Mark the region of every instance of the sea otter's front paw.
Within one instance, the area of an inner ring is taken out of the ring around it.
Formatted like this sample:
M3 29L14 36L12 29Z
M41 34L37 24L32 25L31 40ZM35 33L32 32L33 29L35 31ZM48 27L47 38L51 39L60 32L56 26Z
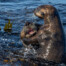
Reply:
M31 40L26 38L23 38L22 42L23 40L23 44L24 43L27 45L31 44Z

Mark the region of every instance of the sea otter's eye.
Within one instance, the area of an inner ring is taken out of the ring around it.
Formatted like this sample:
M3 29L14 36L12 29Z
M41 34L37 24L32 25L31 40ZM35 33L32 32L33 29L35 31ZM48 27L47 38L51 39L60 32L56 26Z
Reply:
M44 16L44 13L42 11L41 15Z

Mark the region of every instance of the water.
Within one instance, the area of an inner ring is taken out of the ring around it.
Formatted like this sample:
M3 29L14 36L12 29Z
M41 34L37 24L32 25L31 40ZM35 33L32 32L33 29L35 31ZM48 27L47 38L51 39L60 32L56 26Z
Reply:
M66 36L66 24L65 26L66 22L66 0L28 0L30 1L26 0L0 0L0 25L1 29L0 34L0 48L1 52L0 53L4 55L4 56L8 56L6 55L10 53L8 51L7 53L3 50L8 50L12 52L13 51L21 50L23 45L22 44L21 40L20 39L20 32L22 29L26 21L36 22L40 23L40 21L43 25L43 21L39 19L34 17L33 14L33 10L40 5L44 5L42 4L46 5L47 4L52 5L57 8L58 11L62 22L63 24L63 26L65 33ZM4 28L5 23L9 22L8 21L9 18L11 21L12 24L13 22L12 33L11 34L9 33L4 32L3 28ZM1 61L0 66L9 66L9 64L3 64ZM18 64L17 66L19 66ZM4 53L6 54L3 54Z

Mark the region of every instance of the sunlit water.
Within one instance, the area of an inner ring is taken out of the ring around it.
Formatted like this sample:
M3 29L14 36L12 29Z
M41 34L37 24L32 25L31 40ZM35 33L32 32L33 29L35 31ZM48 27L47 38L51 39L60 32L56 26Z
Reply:
M31 53L30 50L31 49L23 49L22 46L23 46L21 41L20 38L20 32L22 29L22 28L24 25L26 21L37 22L35 23L39 22L37 23L42 23L43 25L43 20L39 20L38 18L34 17L33 11L37 6L42 5L48 4L52 5L57 8L58 11L62 22L64 25L63 27L66 35L66 24L65 26L66 20L66 0L28 0L30 1L26 0L0 0L0 25L1 29L0 34L0 55L1 55L0 58L3 58L1 56L6 56L11 53L14 52L18 51L19 53L19 50L27 50L27 53ZM9 18L11 21L12 24L13 22L12 33L8 33L4 32L3 27L4 29L5 23L9 22L8 21ZM9 64L5 65L7 64L4 64L0 63L0 66L9 66ZM35 52L33 48L31 51L34 52ZM9 52L5 52L8 50L9 50ZM23 51L20 52L23 53Z

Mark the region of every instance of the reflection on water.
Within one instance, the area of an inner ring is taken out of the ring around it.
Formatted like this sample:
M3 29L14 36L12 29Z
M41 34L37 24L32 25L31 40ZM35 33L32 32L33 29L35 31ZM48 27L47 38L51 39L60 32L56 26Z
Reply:
M20 51L21 50L25 50L27 48L23 49L22 46L23 46L21 41L20 38L20 32L22 29L22 28L26 21L36 22L44 24L43 23L43 21L33 16L33 11L37 6L45 4L43 5L48 4L55 6L58 10L61 18L62 23L65 23L66 21L66 1L64 0L65 1L59 0L55 1L57 0L49 0L51 1L47 0L28 0L30 1L26 0L0 0L0 25L1 29L0 34L0 58L3 59L1 58L7 56L11 51L11 53L14 52L18 51L19 52L19 51L22 53L24 53ZM6 22L7 24L8 20L9 18L11 21L11 23L13 23L12 33L8 33L4 32L3 28L4 28ZM36 52L32 49L30 52L29 50L31 49L27 49L27 53ZM7 64L3 65L1 61L0 66L9 66L9 64L5 65ZM65 30L66 26L64 24L64 29L66 34L66 28ZM18 54L16 55L20 54L21 56L23 55L19 53ZM18 61L17 63L19 64Z

